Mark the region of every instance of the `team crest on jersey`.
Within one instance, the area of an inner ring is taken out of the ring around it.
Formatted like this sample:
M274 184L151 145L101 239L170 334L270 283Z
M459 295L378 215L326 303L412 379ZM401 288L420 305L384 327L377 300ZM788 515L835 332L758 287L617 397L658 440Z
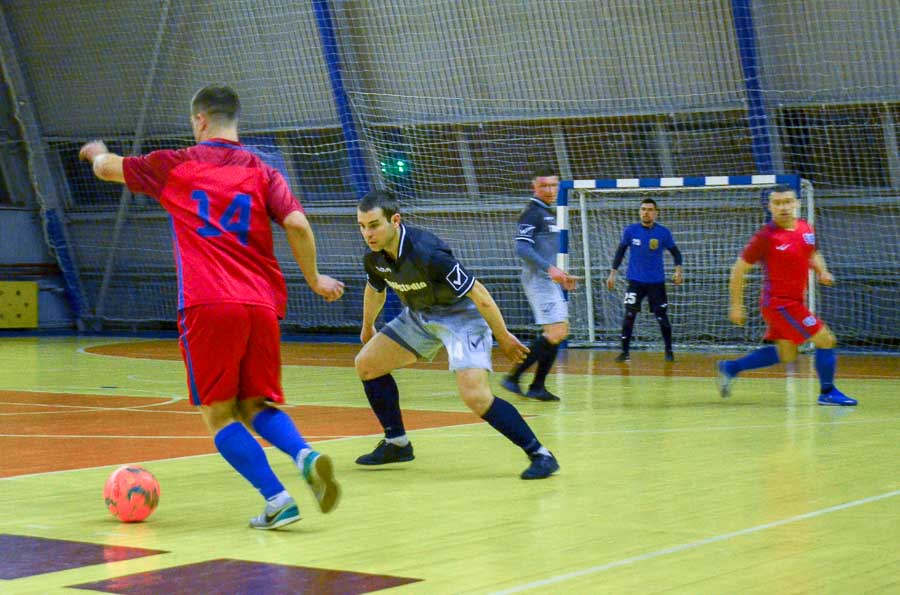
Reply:
M446 277L446 279L454 290L458 291L466 286L469 280L468 276L462 269L458 262Z
M659 240L655 238L651 238L649 241L649 246L650 250L654 250L658 249L659 245Z
M632 241L632 245L636 246L640 246L641 244L641 240L638 238L633 238Z
M813 233L803 233L803 238L805 242L809 245L815 245L815 234Z
M817 320L814 316L809 316L805 318L804 318L802 322L804 326L808 327L812 327L816 324Z

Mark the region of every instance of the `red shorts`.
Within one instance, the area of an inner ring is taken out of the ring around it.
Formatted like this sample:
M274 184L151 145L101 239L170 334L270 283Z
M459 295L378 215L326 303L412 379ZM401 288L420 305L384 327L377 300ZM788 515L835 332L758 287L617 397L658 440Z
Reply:
M791 303L783 305L762 307L761 312L763 317L767 324L767 332L764 339L771 340L787 340L799 345L807 341L823 327L824 323L813 314L801 303Z
M280 329L275 311L267 307L228 303L193 306L180 312L178 323L180 333L179 342L187 374L187 381L191 402L195 405L207 405L236 398L240 399L262 397L277 403L284 403L284 398L280 380Z

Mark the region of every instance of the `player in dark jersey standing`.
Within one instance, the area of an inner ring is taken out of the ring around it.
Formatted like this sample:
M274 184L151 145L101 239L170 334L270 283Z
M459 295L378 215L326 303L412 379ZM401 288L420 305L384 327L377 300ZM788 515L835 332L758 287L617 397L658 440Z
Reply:
M329 302L341 298L344 283L318 273L314 236L307 217L282 176L238 142L239 97L231 88L212 86L199 90L192 99L190 121L197 145L181 150L162 150L136 157L124 157L109 152L102 141L92 141L81 147L80 158L89 161L97 178L126 184L131 191L154 197L170 215L178 288L179 342L187 374L190 401L198 407L221 455L265 497L266 505L264 512L250 520L251 528L272 529L300 520L299 508L270 467L265 454L248 427L292 458L316 497L322 512L332 511L341 493L329 457L311 449L287 414L270 404L285 402L280 379L280 331L278 321L286 312L287 288L273 250L271 219L283 226L295 258L312 290Z
M532 343L526 359L502 379L501 386L513 393L543 401L559 401L558 397L546 389L545 380L556 359L560 343L568 337L568 304L561 289L570 291L576 288L577 279L555 266L559 240L555 214L550 205L555 201L559 185L559 176L549 168L539 168L532 176L533 197L519 216L515 238L515 251L523 265L521 280L536 323L542 327L542 332ZM527 392L523 394L519 385L520 376L533 364L537 364L535 374Z
M640 205L640 222L626 227L614 257L607 281L607 289L614 290L617 271L627 250L631 249L627 272L628 287L624 297L625 312L621 334L622 350L616 361L620 363L628 362L630 358L630 346L635 320L640 310L643 298L647 297L652 311L658 322L665 345L665 361L670 362L674 361L672 342L672 328L667 314L668 302L665 284L665 273L663 257L663 250L668 249L672 255L675 267L673 281L677 286L683 281L682 256L669 229L655 222L659 212L656 202L652 198L645 198Z
M414 363L419 359L431 360L443 346L447 350L450 369L455 372L460 396L469 408L524 451L532 462L521 475L521 479L544 479L560 468L555 458L540 442L514 406L492 394L488 379L491 368L492 332L507 357L516 364L529 352L507 328L500 311L487 289L458 261L445 243L430 232L403 224L396 199L388 192L380 190L368 193L358 204L357 216L360 230L371 251L364 259L367 276L360 339L364 345L354 362L370 405L386 433L373 452L358 457L357 464L377 465L414 460L413 447L406 435L399 403L399 391L391 372ZM376 333L375 322L384 305L388 285L396 292L405 307L398 316Z
M732 268L729 288L730 302L729 319L736 325L744 324L746 317L743 302L745 276L756 263L762 262L765 277L760 302L761 313L767 325L766 340L775 343L758 349L739 359L717 362L719 392L724 399L729 396L733 380L741 372L773 365L780 362L788 363L796 359L799 345L809 341L815 345L815 368L820 381L819 405L856 406L858 401L845 395L834 386L836 338L829 328L806 308L805 299L810 267L815 271L819 283L830 286L835 281L816 245L815 232L807 222L796 217L798 202L796 192L788 186L778 186L771 192L768 204L772 219L753 236Z

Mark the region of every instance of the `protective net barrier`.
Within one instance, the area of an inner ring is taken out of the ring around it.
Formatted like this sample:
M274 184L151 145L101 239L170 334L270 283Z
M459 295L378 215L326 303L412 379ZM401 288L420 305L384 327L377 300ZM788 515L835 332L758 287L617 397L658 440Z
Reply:
M283 170L316 225L323 271L343 277L350 290L343 303L325 306L305 288L281 238L278 246L292 295L287 325L293 329L352 329L361 321L362 245L356 227L352 201L366 188L385 187L397 192L411 218L443 234L475 273L487 281L514 328L529 328L531 315L520 289L512 242L516 216L530 195L529 176L536 167L550 164L566 179L698 176L709 174L797 173L813 183L821 213L817 221L831 263L845 283L820 304L827 319L830 298L850 309L837 330L872 348L897 349L899 320L890 298L898 291L896 247L900 185L897 127L900 116L900 73L895 33L900 27L900 5L885 0L797 2L770 0L674 0L667 2L564 0L554 2L422 0L310 0L306 2L227 0L186 4L164 0L114 4L11 0L1 6L17 47L13 58L25 74L60 198L88 308L87 316L99 324L124 323L141 329L174 320L175 284L167 219L153 201L93 180L87 167L75 161L79 144L100 136L124 154L191 144L187 105L194 91L205 84L224 83L237 88L243 102L242 139ZM874 230L873 234L848 229L849 222ZM851 307L843 289L856 295Z

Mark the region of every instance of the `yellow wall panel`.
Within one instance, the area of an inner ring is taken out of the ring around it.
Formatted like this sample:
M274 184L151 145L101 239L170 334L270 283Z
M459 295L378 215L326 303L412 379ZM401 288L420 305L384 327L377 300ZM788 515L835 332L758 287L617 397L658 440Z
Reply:
M36 328L38 324L38 286L36 282L18 282L0 281L0 328Z

